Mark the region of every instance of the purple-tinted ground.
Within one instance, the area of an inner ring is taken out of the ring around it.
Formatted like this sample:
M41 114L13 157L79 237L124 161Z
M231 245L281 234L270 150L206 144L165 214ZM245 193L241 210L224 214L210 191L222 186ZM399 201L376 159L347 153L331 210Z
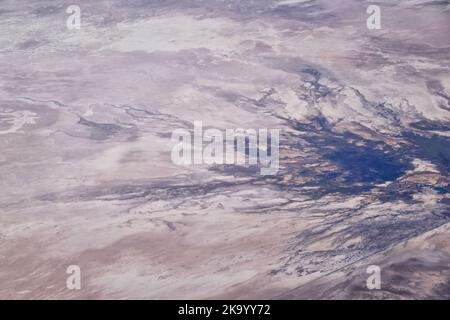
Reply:
M0 299L134 298L157 299L251 298L328 299L424 298L443 299L450 298L449 187L450 153L450 9L448 1L381 1L382 29L366 29L368 1L344 0L275 1L210 0L160 1L133 0L77 1L81 9L81 30L66 29L68 1L10 1L0 1ZM176 129L192 129L193 120L214 128L281 128L280 170L276 176L261 176L258 169L233 166L175 166L171 160L171 133ZM70 264L81 267L81 290L66 289L66 269ZM371 265L381 266L381 290L366 289L366 268Z

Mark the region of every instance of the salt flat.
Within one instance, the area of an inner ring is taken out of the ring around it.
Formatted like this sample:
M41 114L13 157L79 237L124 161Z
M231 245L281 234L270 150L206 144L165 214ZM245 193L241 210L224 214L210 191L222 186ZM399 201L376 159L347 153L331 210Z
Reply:
M368 1L345 0L277 1L214 1L126 0L77 1L81 11L81 29L69 30L66 25L68 1L25 1L1 1L0 6L0 267L0 299L135 298L142 299L273 298L339 299L418 298L449 299L449 256L450 84L450 5L444 1L381 1L382 29L369 31L366 26ZM192 130L194 121L202 121L204 126L222 130L241 128L280 128L280 170L273 176L259 175L259 168L225 165L176 166L171 160L171 133L178 129ZM378 264L383 272L381 290L366 289L366 268ZM77 264L81 270L81 290L68 290L66 268Z

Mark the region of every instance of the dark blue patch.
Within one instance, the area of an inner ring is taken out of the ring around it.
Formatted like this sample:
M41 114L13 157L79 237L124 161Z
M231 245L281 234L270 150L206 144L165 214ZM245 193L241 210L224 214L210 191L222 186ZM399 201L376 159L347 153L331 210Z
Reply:
M318 117L311 122L305 125L298 123L292 123L292 127L299 131L308 131L316 134L303 138L319 149L319 152L323 159L333 162L338 167L337 171L324 173L321 177L322 182L327 182L334 185L333 189L337 188L347 188L356 183L365 183L372 185L389 181L394 181L406 173L405 172L413 167L409 160L404 158L405 150L396 150L383 142L377 142L365 139L355 134L348 132L341 134L337 134L331 131L330 126L324 117ZM335 182L337 178L341 182Z
M332 161L345 171L345 182L365 182L380 183L388 181L393 181L402 176L409 166L402 162L399 154L395 154L389 147L383 146L381 150L375 149L374 143L365 141L366 146L359 147L349 143L343 139L333 139L333 144L336 149L330 152L325 152L324 158Z
M404 135L406 135L410 141L415 147L414 153L417 157L429 160L440 168L448 173L450 170L450 139L443 137L435 135L430 137L415 135L417 134L408 133Z

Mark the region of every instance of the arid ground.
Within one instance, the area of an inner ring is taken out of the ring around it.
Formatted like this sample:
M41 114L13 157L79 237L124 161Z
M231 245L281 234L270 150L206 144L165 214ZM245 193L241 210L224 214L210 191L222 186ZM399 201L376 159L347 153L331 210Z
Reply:
M400 1L314 0L118 0L0 1L0 299L338 299L450 299L450 5L448 1L404 0ZM192 130L194 120L210 128L280 128L280 168L276 175L262 176L257 167L236 165L175 165L171 159L172 133L178 129ZM367 7L373 3L381 7L381 29L367 29ZM81 268L81 289L72 290L66 286L67 268L73 264ZM366 285L368 266L381 267L381 289L369 290ZM66 8L75 4L81 9L80 29L68 29Z

